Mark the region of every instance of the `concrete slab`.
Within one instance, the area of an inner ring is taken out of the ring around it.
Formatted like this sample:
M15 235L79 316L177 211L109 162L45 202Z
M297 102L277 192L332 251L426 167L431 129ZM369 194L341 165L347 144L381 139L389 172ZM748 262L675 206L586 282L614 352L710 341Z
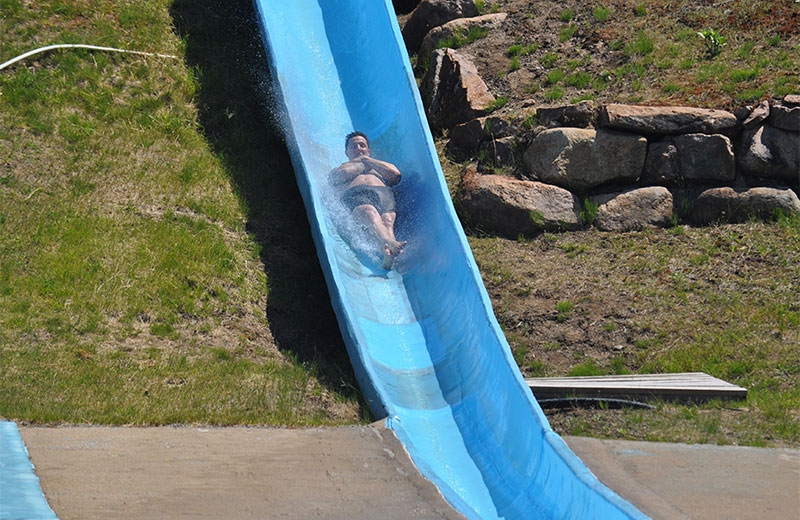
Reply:
M127 519L247 519L251 518L406 519L461 519L460 515L446 503L434 485L420 475L393 432L376 425L361 427L319 428L293 430L262 428L200 428L178 427L144 428L104 427L20 428L46 497L61 520L102 518Z
M43 428L22 426L20 430L50 505L62 520L96 518L135 519L214 518L444 519L463 518L446 503L432 484L419 474L394 434L377 423L371 426L309 429L160 427L156 428L86 427ZM599 440L579 437L564 437L568 444L601 481L655 520L687 519L800 519L800 450Z
M678 519L711 520L727 519L752 520L800 519L800 449L780 449L604 440L580 437L563 437L569 446L601 481L652 518L668 520Z

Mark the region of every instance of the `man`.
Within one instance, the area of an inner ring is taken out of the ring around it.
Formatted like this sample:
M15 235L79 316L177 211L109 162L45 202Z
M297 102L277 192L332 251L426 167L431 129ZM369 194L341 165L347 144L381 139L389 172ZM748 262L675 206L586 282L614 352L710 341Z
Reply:
M397 240L394 233L396 214L395 200L390 186L396 185L401 180L401 173L394 165L371 157L368 138L364 133L356 131L346 135L345 154L349 160L330 172L329 177L331 184L342 189L341 201L352 213L359 223L369 230L379 242L383 244L383 268L391 269L395 259L407 242Z

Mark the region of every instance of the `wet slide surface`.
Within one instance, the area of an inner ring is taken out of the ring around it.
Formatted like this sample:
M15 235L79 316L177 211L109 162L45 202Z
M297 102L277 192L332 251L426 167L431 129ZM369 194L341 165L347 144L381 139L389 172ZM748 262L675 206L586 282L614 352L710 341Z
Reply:
M39 480L29 459L28 452L22 440L16 423L8 421L0 421L0 519L7 520L27 519L46 520L57 520L56 516L50 508L40 488Z
M374 414L394 430L423 474L437 485L446 499L469 518L645 518L639 511L600 483L552 430L521 376L497 322L447 190L391 3L387 0L254 0L277 92L285 108L283 116L287 141L333 304L358 380ZM331 169L347 160L344 154L344 136L355 129L368 134L373 157L394 163L404 175L395 192L398 208L397 238L410 242L391 271L382 270L378 253L362 238L326 180Z

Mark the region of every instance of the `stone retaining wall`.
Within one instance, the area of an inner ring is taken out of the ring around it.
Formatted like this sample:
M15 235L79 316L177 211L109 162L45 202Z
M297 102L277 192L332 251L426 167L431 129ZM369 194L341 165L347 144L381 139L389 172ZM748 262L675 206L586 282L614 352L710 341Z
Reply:
M766 101L755 107L745 107L736 113L687 107L656 107L613 104L597 107L591 102L537 110L535 118L483 116L452 127L450 150L472 153L482 150L496 166L512 168L521 179L493 175L493 180L480 179L481 173L470 170L459 194L460 209L467 219L489 231L512 236L538 229L572 229L582 222L606 230L621 231L686 223L703 225L800 212L800 96L788 96L782 101L771 105ZM562 207L569 195L580 201L581 221L575 221L575 208L556 216L551 208ZM510 229L509 222L520 222L520 213L530 214L530 222ZM526 130L533 120L539 126Z

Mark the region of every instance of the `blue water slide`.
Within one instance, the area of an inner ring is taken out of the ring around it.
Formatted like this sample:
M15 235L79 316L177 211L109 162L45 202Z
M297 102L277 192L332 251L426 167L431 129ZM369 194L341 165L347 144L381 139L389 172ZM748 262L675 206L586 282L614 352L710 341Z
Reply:
M547 420L525 384L494 314L471 251L450 199L394 12L390 0L254 0L283 118L287 142L332 301L359 383L374 415L385 418L424 475L436 484L449 502L469 518L557 518L590 519L645 518L639 511L600 483L550 428ZM347 160L344 154L344 135L356 129L369 135L373 157L394 163L404 176L395 189L398 208L397 238L410 242L391 271L381 270L379 257L362 238L326 180L331 169Z

